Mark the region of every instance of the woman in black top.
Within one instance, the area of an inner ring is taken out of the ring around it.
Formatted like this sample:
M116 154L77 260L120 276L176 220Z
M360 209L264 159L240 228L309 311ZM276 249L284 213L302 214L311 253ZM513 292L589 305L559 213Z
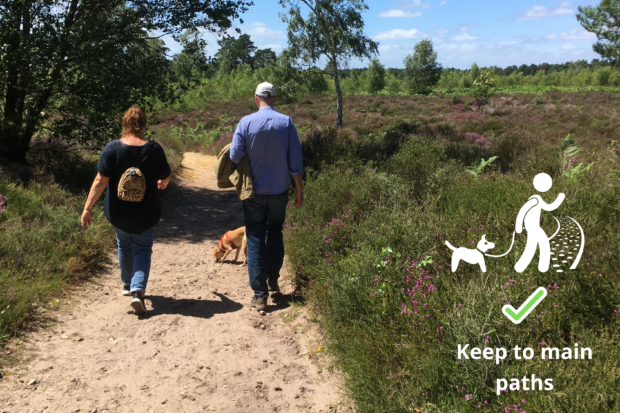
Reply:
M157 190L166 188L171 178L171 171L164 152L159 144L143 139L146 126L146 113L133 105L123 116L123 135L119 140L108 143L103 150L97 167L98 173L92 186L81 218L82 226L86 229L92 221L92 208L107 187L104 206L105 216L115 229L117 240L119 261L124 296L134 295L131 304L137 315L146 313L144 295L150 270L154 228L161 218L161 207ZM144 177L146 185L142 199L138 203L119 199L118 192L119 183L124 173L131 167L140 169Z

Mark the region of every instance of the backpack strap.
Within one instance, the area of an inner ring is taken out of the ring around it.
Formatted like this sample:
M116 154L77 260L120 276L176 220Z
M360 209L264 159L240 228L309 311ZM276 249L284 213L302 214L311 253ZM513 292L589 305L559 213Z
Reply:
M143 162L147 159L149 154L153 151L154 146L154 142L153 141L149 141L146 145L148 145L147 151L145 156L138 166L135 168L140 168Z

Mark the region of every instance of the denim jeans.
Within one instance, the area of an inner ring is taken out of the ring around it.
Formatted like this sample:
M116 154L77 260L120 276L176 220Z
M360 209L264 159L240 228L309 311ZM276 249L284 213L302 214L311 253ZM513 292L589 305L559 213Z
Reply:
M267 278L278 279L280 270L283 264L284 250L282 230L288 201L288 192L277 195L258 195L254 198L243 201L243 213L246 230L249 280L251 288L255 291L255 296L268 296Z
M118 255L121 274L121 278L123 285L130 286L130 292L136 292L145 293L147 283L150 271L151 263L152 247L154 239L154 227L141 234L130 234L115 227L118 249Z

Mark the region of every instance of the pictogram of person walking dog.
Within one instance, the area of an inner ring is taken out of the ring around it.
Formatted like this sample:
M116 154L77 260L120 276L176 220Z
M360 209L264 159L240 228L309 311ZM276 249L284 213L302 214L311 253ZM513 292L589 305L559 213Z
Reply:
M499 258L507 255L513 248L516 234L526 233L526 246L514 267L516 272L523 273L528 267L534 258L537 250L539 251L538 270L543 273L547 272L552 264L556 272L563 272L562 264L571 264L569 269L575 269L580 261L583 252L585 240L583 229L577 221L570 217L563 218L560 222L554 215L558 227L554 234L549 237L540 225L542 213L555 211L561 206L566 197L564 193L560 193L552 203L547 203L540 194L536 194L531 196L518 212L510 249L502 255L493 255L486 253L495 247L494 243L486 239L486 234L482 236L475 249L462 247L456 248L447 241L444 242L452 251L451 271L456 272L461 260L473 265L479 265L482 272L486 272L486 266L485 257ZM552 179L547 173L539 173L533 180L534 189L542 194L552 188Z

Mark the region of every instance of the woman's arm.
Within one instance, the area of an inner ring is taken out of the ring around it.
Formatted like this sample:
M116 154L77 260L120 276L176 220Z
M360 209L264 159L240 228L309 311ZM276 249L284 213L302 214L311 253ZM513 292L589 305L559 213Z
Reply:
M91 223L92 221L92 209L99 198L107 186L110 178L109 177L105 177L98 173L91 187L84 209L81 220L82 227L86 230Z

